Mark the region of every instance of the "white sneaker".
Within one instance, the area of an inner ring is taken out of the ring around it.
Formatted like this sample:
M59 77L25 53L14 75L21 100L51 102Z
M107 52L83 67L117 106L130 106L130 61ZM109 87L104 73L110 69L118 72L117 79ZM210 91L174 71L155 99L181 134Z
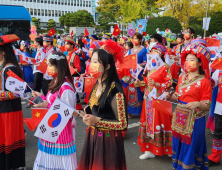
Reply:
M152 153L148 151L144 151L146 152L139 157L142 161L143 160L151 158L155 158L155 154Z
M168 153L168 157L172 158L171 157L173 156L169 154Z

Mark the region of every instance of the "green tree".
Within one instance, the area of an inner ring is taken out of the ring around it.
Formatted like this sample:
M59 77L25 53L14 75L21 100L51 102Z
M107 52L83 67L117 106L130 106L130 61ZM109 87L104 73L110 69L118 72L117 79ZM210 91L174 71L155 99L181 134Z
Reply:
M102 32L107 32L109 30L110 26L114 26L116 24L114 24L116 21L112 14L111 13L106 11L103 11L99 13L98 24L100 25L96 27L100 29L101 29Z
M61 16L59 19L60 25L66 26L66 30L68 30L70 26L71 27L94 27L95 25L93 17L88 11L84 10L79 10L79 11L72 13L66 13L66 14Z
M159 17L153 18L148 20L147 27L147 32L148 34L152 34L156 33L156 29L159 28L161 32L162 31L165 31L167 28L171 30L172 32L177 34L182 28L181 24L180 23L176 18L167 16L163 16L165 17Z
M51 18L48 22L47 27L48 32L52 27L56 32L56 22L52 19Z
M199 35L203 36L204 30L202 29L202 25L203 21L202 18L194 17L190 17L189 22L189 27L192 27L195 31L195 38L198 34Z
M160 11L155 6L155 2L158 0L99 0L98 3L97 11L100 13L103 11L108 11L116 20L121 22L126 23L137 20L138 19L143 18L147 15L151 16L152 15Z
M37 33L41 32L40 31L40 23L39 25L40 19L36 19L35 17L32 17L32 22L35 24Z
M79 10L79 11L72 13L72 15L70 17L70 26L79 27L94 27L95 25L93 17L88 11L84 10Z
M210 21L209 30L207 32L207 36L214 34L215 31L220 32L222 32L222 11L218 11L218 12L213 13L210 15L211 19Z

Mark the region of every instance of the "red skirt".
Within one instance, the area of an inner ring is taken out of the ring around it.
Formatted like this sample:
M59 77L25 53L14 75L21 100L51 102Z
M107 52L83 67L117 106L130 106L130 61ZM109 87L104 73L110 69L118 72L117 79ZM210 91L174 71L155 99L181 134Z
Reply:
M88 127L86 131L86 136L83 148L80 159L78 165L78 170L125 170L127 169L126 164L124 146L123 137L122 139L121 131L117 130L118 131L100 128Z
M21 167L25 167L25 138L23 122L23 115L22 111L15 111L17 112L0 113L0 169L8 170L15 169Z
M147 104L151 104L144 100L143 105L140 122L141 124L139 128L138 145L142 146L141 147L141 152L149 151L156 155L161 156L165 154L172 155L172 139L171 120L171 116L168 115L157 110L152 108L148 110L153 114L147 113L145 105ZM154 139L150 137L147 136L147 126L149 126L149 129L154 129ZM148 124L148 119L150 119L149 123ZM146 107L151 107L150 105Z

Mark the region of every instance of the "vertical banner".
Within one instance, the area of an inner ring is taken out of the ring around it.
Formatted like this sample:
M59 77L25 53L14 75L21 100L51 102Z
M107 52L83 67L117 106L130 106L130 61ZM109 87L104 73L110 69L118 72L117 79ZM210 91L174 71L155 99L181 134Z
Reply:
M204 18L203 19L203 29L206 29L208 31L211 18L206 18L208 19Z
M95 0L92 0L92 15L94 19L95 22L95 15L96 9Z

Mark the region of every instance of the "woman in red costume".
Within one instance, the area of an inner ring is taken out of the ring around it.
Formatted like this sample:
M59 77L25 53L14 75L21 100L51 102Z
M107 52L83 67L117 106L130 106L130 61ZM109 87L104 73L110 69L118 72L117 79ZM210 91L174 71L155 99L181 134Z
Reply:
M156 94L156 97L160 97L163 93L168 91L172 85L172 79L170 71L170 67L166 64L165 64L158 69L146 71L145 70L144 81L142 82L138 80L134 83L136 87L137 86L144 86L140 88L144 90L144 97L142 111L140 121L141 124L139 128L138 144L141 146L141 151L145 153L140 156L140 160L141 159L155 158L155 155L161 156L165 154L172 156L172 138L171 121L171 117L168 115L159 111L151 106L152 102L152 98L148 95L154 90ZM159 54L160 58L164 61L165 61L164 57L163 57L167 49L162 45L158 43L153 43L150 47L151 54Z

